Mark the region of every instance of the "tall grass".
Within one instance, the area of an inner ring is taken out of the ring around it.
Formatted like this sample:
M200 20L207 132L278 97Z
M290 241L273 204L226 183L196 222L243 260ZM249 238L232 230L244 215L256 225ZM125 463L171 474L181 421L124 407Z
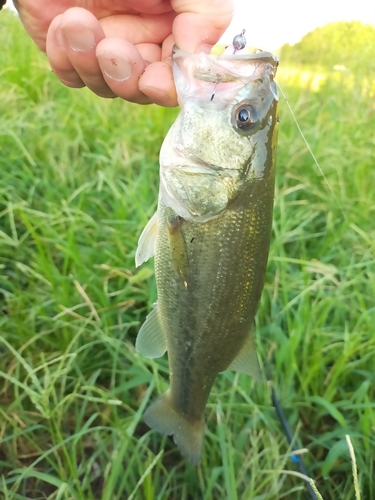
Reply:
M196 468L184 462L171 440L149 430L141 421L145 405L168 386L168 360L147 360L134 352L135 335L156 295L152 261L136 271L133 259L139 234L156 207L158 184L158 150L178 111L96 98L86 90L69 90L60 85L10 13L0 13L0 169L0 496L6 500L45 499L245 500L306 499L303 479L284 472L296 471L287 442L272 406L268 386L229 371L218 376L206 410L207 428L202 463ZM374 500L375 420L375 306L375 232L374 105L362 88L359 75L354 86L332 75L317 90L281 71L279 79L329 183L329 188L310 157L285 104L281 101L281 126L273 238L265 288L256 322L257 345L266 370L273 383L300 445L309 449L303 457L323 499L354 499L353 468L345 435L350 435L356 455L359 487L365 500Z

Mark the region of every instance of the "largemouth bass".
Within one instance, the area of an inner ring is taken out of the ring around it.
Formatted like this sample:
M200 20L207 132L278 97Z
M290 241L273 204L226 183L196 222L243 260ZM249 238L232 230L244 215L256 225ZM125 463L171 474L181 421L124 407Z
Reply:
M274 193L275 161L278 122L277 111L277 89L274 81L277 65L277 58L269 53L234 55L187 54L175 47L173 51L173 70L181 112L165 138L160 155L160 190L157 210L140 237L136 258L137 266L154 254L158 300L139 333L136 344L137 351L149 358L161 356L168 350L170 370L170 389L156 400L145 412L144 419L149 426L164 434L171 435L184 456L193 463L199 463L204 435L204 411L214 380L220 371L231 369L251 375L258 379L262 378L251 330L264 283L270 241Z

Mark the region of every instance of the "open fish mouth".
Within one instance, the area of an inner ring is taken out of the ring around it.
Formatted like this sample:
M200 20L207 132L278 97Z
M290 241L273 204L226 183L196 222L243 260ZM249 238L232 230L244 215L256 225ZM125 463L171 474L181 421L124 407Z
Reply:
M247 78L251 77L255 79L267 72L274 73L278 65L278 58L273 54L269 52L260 52L253 54L223 55L217 56L202 54L196 56L195 60L191 58L191 72L194 77L202 81L211 82L229 82L236 81L241 76ZM179 60L186 60L187 53L175 46L173 47L173 59L178 65ZM266 64L269 69L265 69Z

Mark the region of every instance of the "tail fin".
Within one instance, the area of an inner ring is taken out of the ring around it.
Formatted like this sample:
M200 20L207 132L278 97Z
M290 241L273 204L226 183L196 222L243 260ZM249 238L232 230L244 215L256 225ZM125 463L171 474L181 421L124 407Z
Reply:
M144 420L148 426L163 434L170 435L174 434L174 441L185 458L195 465L199 463L201 455L203 443L205 422L203 417L199 420L190 420L184 415L175 410L172 405L170 399L170 390L160 396L146 411L144 415Z

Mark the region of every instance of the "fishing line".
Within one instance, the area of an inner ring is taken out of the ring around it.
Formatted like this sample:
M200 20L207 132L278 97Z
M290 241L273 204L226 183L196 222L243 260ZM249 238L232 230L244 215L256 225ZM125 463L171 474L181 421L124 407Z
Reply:
M298 123L298 122L291 106L289 103L283 90L278 82L276 82L281 94L282 95L300 134L313 160L334 198L345 220L346 220L346 216L343 210L340 202L336 196L321 167ZM280 402L277 396L271 380L267 376L267 378L270 383L272 402L282 426L288 441L291 447L292 451L298 451L293 435ZM297 464L301 473L310 478L308 474L302 457L292 453L291 458ZM306 482L306 488L312 500L317 500L317 496L310 483Z
M268 381L270 382L272 402L285 434L293 452L298 450L290 427L285 416L282 406L277 396L271 380L267 377ZM333 191L305 137L298 123L294 113L280 85L276 82L279 89L291 113L300 134L317 167L333 195L337 202L337 200ZM233 39L234 55L237 51L246 47L245 29ZM291 458L297 464L300 471L304 476L309 477L302 457L292 453ZM316 495L310 483L305 482L305 485L311 499L312 500L318 500ZM216 82L211 99L213 101L218 82Z
M293 452L298 451L293 435L280 402L277 396L271 380L268 376L267 379L270 384L272 402L285 434ZM339 206L341 211L345 217L340 205L322 169L298 123L295 115L280 85L276 82L281 94L285 101L301 136L319 171L332 194ZM243 29L240 34L236 35L233 40L232 46L234 50L233 55L246 47L245 29ZM309 478L302 456L293 453L291 456L292 460L297 464L300 471L304 476ZM305 485L311 500L318 500L316 495L310 483L306 481ZM216 80L211 98L211 102L214 99L218 83Z
M286 418L286 417L271 380L267 376L267 378L270 383L272 402L283 429L288 442L290 445L293 452L299 450L295 443L295 439L293 438L293 434ZM339 202L320 165L298 123L295 115L289 103L283 90L278 82L276 82L281 94L285 101L294 121L301 136L312 158L334 198L338 204L341 212L345 218L346 218ZM297 464L300 471L305 476L310 477L305 466L302 456L292 454L291 457L293 461ZM311 500L317 500L317 497L310 483L305 482L305 485Z
M271 381L268 379L270 383L271 391L271 396L273 404L279 419L281 423L288 441L291 446L292 451L297 451L298 449L295 443L295 439L293 438L293 434L285 416L283 409L279 400L276 395L276 393ZM291 457L293 461L297 464L301 473L308 477L310 477L307 472L302 456L294 454L292 454ZM306 482L305 481L305 485L311 499L313 500L317 500L317 497L310 483Z
M333 196L345 220L346 220L346 216L343 210L340 202L336 196L322 169L308 142L299 125L295 115L291 106L289 103L283 90L279 83L276 81L277 86L280 92L283 97L290 112L298 130L312 158Z
M313 152L309 144L298 123L295 115L279 83L277 82L276 82L279 89L290 111L294 121L301 136L319 171L323 177L332 194L334 194L334 193L323 171L320 166L318 161Z

